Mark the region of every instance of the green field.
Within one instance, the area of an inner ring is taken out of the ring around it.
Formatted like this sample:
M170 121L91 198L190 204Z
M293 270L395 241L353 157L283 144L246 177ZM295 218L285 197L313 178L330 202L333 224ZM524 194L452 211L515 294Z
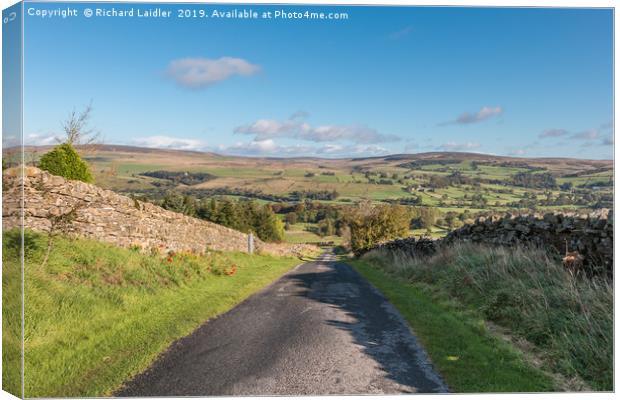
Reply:
M270 194L284 195L297 190L336 190L340 199L351 201L367 199L374 201L394 199L420 197L423 205L462 209L472 208L463 197L478 192L489 202L483 209L505 210L507 203L518 201L527 192L543 197L546 190L512 186L508 183L513 175L534 168L536 173L550 171L556 178L559 185L570 181L574 186L599 182L608 182L613 175L612 164L607 161L527 159L515 159L463 153L444 153L440 156L433 155L432 161L427 160L426 155L411 155L408 159L426 160L423 166L412 168L406 166L407 159L376 159L352 160L306 159L269 159L238 157L224 157L207 154L152 150L141 153L130 150L109 152L103 146L90 160L98 185L122 191L148 190L157 179L140 176L142 172L158 170L197 172L206 172L216 176L214 180L194 186L198 189L237 188L257 190ZM407 192L406 188L411 185L426 185L431 176L446 176L459 171L464 177L489 181L475 187L466 184L428 190ZM461 162L446 164L442 161L461 157ZM389 184L378 183L382 179L390 180ZM610 194L611 190L602 188L602 192ZM511 188L513 193L499 193ZM528 166L506 166L511 163ZM557 196L560 190L550 191Z
M332 243L335 245L340 245L343 243L343 239L338 236L320 236L311 230L316 228L318 224L306 223L299 223L291 226L290 229L285 231L285 241L289 243Z
M173 341L190 333L205 321L228 310L299 263L298 259L245 254L212 252L201 256L188 253L179 253L170 258L160 255L149 255L89 240L55 238L48 263L42 265L48 237L26 231L25 296L25 351L26 397L79 397L108 396L127 379L143 370ZM10 368L19 365L20 328L18 323L20 310L18 298L9 294L19 292L19 233L14 231L3 234L3 389L19 394L19 368ZM233 275L228 275L234 266L238 267Z
M263 196L276 196L280 199L287 199L293 192L337 192L337 198L319 202L338 206L367 201L374 203L400 202L438 208L442 213L462 214L467 211L472 214L516 212L540 212L588 210L602 206L611 207L613 187L607 186L591 188L578 186L609 182L613 175L612 162L568 159L517 159L465 153L438 153L416 154L394 158L387 157L352 160L227 157L208 154L153 150L139 152L133 149L108 151L104 147L90 159L97 185L125 193L133 193L156 198L167 190L192 190L196 193L217 193L229 198L243 198L242 191L262 204L274 202ZM174 185L169 181L139 175L144 172L155 170L209 173L216 178L192 186ZM305 227L294 227L285 232L285 241L292 243L342 242L343 238L335 237L324 238L316 234L316 223ZM511 184L514 175L521 173L539 174L548 172L556 178L557 186L550 189L521 187ZM464 183L430 187L433 179L447 179L456 172L469 181ZM439 237L449 230L444 222L431 227L431 237ZM573 184L571 188L559 188L568 183ZM425 234L425 230L411 233L417 235Z
M337 198L317 200L334 206L345 206L363 201L375 203L398 202L438 208L444 215L448 213L480 215L486 213L521 213L590 210L603 207L612 208L613 186L606 186L613 177L612 161L597 160L516 158L464 153L428 153L358 159L278 158L262 158L223 156L207 153L135 148L119 146L101 146L98 150L86 155L98 186L127 194L135 194L156 202L168 191L191 191L198 199L216 196L237 199L250 197L260 204L286 203L294 192L337 192ZM158 170L212 174L213 179L189 186L167 180L140 175L145 172ZM317 224L302 227L295 227L285 232L285 241L292 243L342 242L343 238L335 237L324 238L316 234ZM556 186L548 189L512 185L513 176L520 173L551 174L556 181ZM438 237L463 223L464 216L459 223L448 227L446 223L440 222L431 227L431 236ZM447 179L457 172L468 181L431 186L433 179ZM425 230L412 233L420 236ZM572 187L561 187L570 183Z

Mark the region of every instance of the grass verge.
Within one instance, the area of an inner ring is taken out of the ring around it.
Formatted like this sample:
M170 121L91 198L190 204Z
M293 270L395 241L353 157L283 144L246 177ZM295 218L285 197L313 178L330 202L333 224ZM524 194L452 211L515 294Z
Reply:
M19 251L5 252L6 247L19 248L20 244L19 234L2 232L2 242L4 247L2 255L2 389L19 398L23 397L21 391L21 357L22 351L21 328L21 303L22 299L21 288L21 271L19 267L20 260Z
M510 358L501 357L502 363L498 363L492 351L477 348L468 340L477 340L474 335L489 337L489 330L484 328L486 321L490 321L527 346L540 362L538 367L554 375L556 390L613 390L613 283L603 278L588 278L571 274L558 262L541 249L487 247L473 244L457 244L442 249L432 257L426 258L411 257L398 251L376 251L368 253L357 265L361 272L365 274L397 304L429 346L429 351L447 377L451 376L450 363L446 362L443 346L468 353L465 358L461 357L463 373L478 375L480 379L496 376ZM537 380L536 388L521 381L516 370L513 376L507 375L514 383L515 391L546 390L542 380ZM473 349L487 354L487 359L498 372L488 371L484 364L478 362L468 363ZM433 329L420 315L427 315L430 322L443 316L452 315L453 322L442 327ZM459 325L473 333L466 341L451 339ZM470 384L461 382L454 385L457 390L470 391ZM504 391L503 387L492 384L485 391ZM436 314L424 311L427 306L432 307ZM463 377L455 376L450 378L462 381ZM423 306L417 302L428 301Z
M89 240L56 238L48 262L42 265L47 242L47 236L27 232L25 278L25 397L83 397L111 395L125 380L145 369L173 341L190 333L204 321L228 310L299 263L298 259L236 253L211 253L202 256L179 252L171 256L149 255ZM18 274L19 264L11 261L10 253L18 251L5 236L3 252L8 255L2 274Z
M545 374L529 365L517 351L506 343L488 334L480 320L465 315L446 304L439 303L421 288L390 275L365 260L356 260L350 263L367 279L380 290L401 313L408 322L427 351L434 365L444 378L451 391L459 393L492 392L531 392L550 391L554 389L551 379Z

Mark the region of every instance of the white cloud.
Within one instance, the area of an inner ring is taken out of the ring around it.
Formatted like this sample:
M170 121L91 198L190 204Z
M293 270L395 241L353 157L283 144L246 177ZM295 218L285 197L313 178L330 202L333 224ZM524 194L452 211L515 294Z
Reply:
M326 144L322 146L300 145L282 145L278 144L272 139L267 139L263 140L255 140L248 142L238 142L231 146L219 145L216 151L224 154L254 156L269 156L284 157L303 156L334 157L346 157L382 155L389 153L389 150L380 146L372 145L352 145Z
M539 140L519 147L508 147L506 151L507 151L508 155L515 156L523 156L527 154L531 153L532 150L536 150L540 149L540 144Z
M270 139L266 140L254 141L246 143L239 142L234 145L227 147L223 147L223 149L236 152L257 154L262 153L273 152L278 147L273 140Z
M304 140L318 142L331 142L344 140L356 143L367 143L365 144L386 142L399 140L399 138L393 135L382 134L374 129L363 126L349 126L327 125L314 127L304 124L301 131L299 133L298 138Z
M479 148L482 146L478 143L474 142L458 143L452 141L443 144L438 147L438 150L449 151L461 151L474 150Z
M277 138L288 138L316 142L330 142L345 141L362 144L369 144L398 141L400 138L394 135L383 134L374 129L361 125L324 125L314 127L302 120L300 116L296 113L288 120L282 121L265 119L261 119L249 124L235 128L234 132L238 134L243 134L254 135L256 140L263 140Z
M155 136L136 138L131 141L132 144L138 146L151 148L170 149L182 150L201 151L207 150L207 143L198 139L178 138L159 135L161 136Z
M219 145L217 151L226 154L241 155L274 156L299 155L307 155L312 154L316 151L313 147L300 145L277 145L273 139L267 139L263 140L255 140L248 142L238 142L230 146Z
M2 147L5 149L11 147L19 146L20 145L20 141L18 137L14 135L4 135L2 138Z
M586 131L576 133L571 136L572 139L583 140L595 140L599 138L599 131L595 129L591 129Z
M564 136L568 134L568 131L564 129L548 129L537 135L541 138L548 138Z
M49 134L31 133L24 136L24 144L27 145L41 146L54 145L62 142L63 138L59 136L54 134Z
M594 141L600 140L600 145L613 145L613 122L607 122L609 123L601 124L598 128L594 128L578 132L572 133L564 129L550 129L542 132L538 137L545 138L561 137L571 135L567 138L571 140L584 141L581 146L584 147L595 145ZM567 143L560 143L557 145L563 145Z
M253 123L235 128L233 132L243 134L255 134L258 140L273 137L285 137L303 130L308 129L308 125L304 123L294 120L280 121L264 119L259 119Z
M317 153L321 154L325 154L342 153L345 149L345 147L341 145L337 144L327 144L316 150Z
M481 122L495 116L497 116L503 113L503 108L499 106L494 107L490 107L484 106L479 111L474 113L466 112L462 114L454 120L442 123L439 125L464 124L469 124Z
M384 155L390 153L388 149L381 146L373 145L369 146L365 146L357 145L353 150L354 154L359 156L364 155L373 156L380 155Z
M37 133L30 133L25 135L23 139L24 145L29 146L44 146L55 145L60 143L64 140L61 136L51 133L47 134ZM3 147L10 147L21 146L21 140L19 136L15 135L8 135L3 137Z
M245 76L253 75L260 71L260 67L243 59L230 57L223 57L218 59L196 58L187 58L174 60L170 62L167 71L167 75L175 81L179 85L190 88L204 88L232 77L236 75Z

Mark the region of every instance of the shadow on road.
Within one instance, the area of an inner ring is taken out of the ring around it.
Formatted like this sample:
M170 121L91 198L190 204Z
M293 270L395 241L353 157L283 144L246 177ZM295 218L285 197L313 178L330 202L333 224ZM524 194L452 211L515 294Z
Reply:
M346 331L352 335L356 344L362 347L364 353L376 361L389 379L404 386L414 388L413 392L446 392L447 388L432 368L425 353L404 320L392 305L371 285L348 265L334 261L317 261L322 267L316 272L297 273L289 277L297 286L304 289L297 296L303 296L318 302L325 303L342 311L346 317L341 320L327 320L327 324Z

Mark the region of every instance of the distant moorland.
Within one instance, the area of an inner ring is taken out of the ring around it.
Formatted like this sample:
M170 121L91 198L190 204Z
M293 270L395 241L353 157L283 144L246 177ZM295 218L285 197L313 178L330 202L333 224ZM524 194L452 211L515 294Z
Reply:
M159 203L172 193L191 196L198 200L215 198L225 200L252 199L261 204L269 203L286 225L285 240L291 242L341 242L337 209L361 201L409 205L428 210L411 227L411 234L437 237L472 220L479 215L510 212L589 211L602 207L611 208L613 200L613 160L586 160L567 158L515 158L473 153L439 152L412 154L398 154L378 157L335 159L302 157L298 158L281 158L228 156L202 152L156 149L114 145L99 145L84 152L84 158L90 165L97 185L109 189ZM45 147L28 147L26 151L26 161L34 162L49 149Z

